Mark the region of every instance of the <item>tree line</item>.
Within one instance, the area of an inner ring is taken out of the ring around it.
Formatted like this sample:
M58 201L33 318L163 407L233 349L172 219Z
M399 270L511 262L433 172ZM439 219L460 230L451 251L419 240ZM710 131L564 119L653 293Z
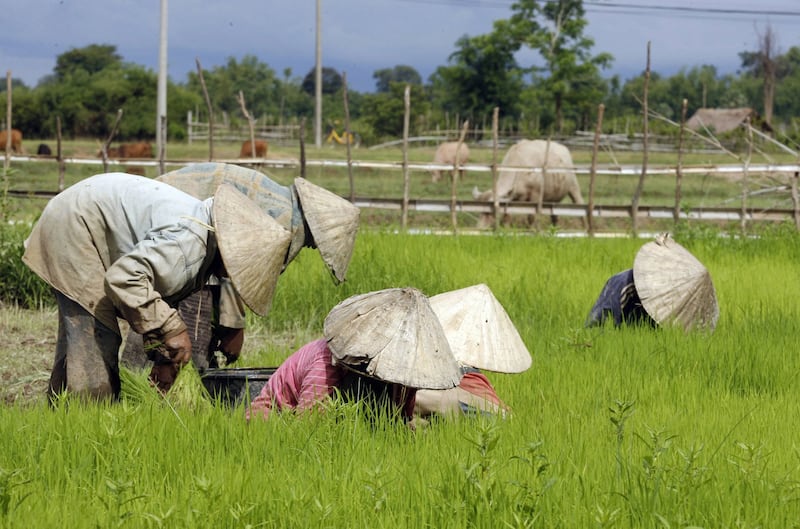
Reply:
M489 34L460 37L447 61L425 81L411 65L397 65L374 71L375 93L364 93L347 89L351 127L367 144L397 138L403 133L404 87L411 86L411 134L433 130L457 119L483 124L498 106L502 126L528 137L570 134L577 130L592 130L598 104L605 104L604 130L608 132L640 132L645 72L626 80L602 74L614 62L610 53L593 53L594 42L585 32L587 21L582 0L519 0L511 6L508 18L496 20ZM157 72L125 61L112 44L94 44L58 54L53 72L31 87L13 78L13 124L31 138L55 137L57 115L66 137L108 137L120 108L125 114L116 131L120 140L143 139L155 137ZM699 108L752 107L772 128L790 139L800 138L796 118L800 113L800 100L793 96L800 85L800 47L777 53L774 34L769 27L759 38L758 50L740 51L741 69L735 74L720 75L713 65L690 66L669 77L650 72L648 84L648 105L652 112L676 122L680 120L682 101L687 99L689 115ZM236 96L243 93L251 115L278 124L314 117L314 67L300 78L288 67L279 73L252 54L203 71L203 78L215 113L226 113L233 122L246 123ZM199 73L189 72L184 82L168 81L167 134L171 140L185 139L187 111L206 112ZM322 68L323 122L334 127L344 119L345 107L342 95L346 76L332 67ZM536 51L537 65L519 64L516 53L523 49ZM5 121L5 107L0 114Z

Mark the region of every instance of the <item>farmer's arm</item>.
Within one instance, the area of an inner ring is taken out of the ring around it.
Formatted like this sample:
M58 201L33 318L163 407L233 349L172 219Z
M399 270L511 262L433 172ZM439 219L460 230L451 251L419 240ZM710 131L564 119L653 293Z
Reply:
M227 363L235 362L238 358L243 346L246 317L245 306L241 298L237 293L230 279L224 278L220 280L218 319L215 336L218 341L215 347L225 355Z
M187 331L186 327L177 312L163 298L187 291L187 287L196 283L205 259L206 244L198 235L187 230L162 231L151 238L140 242L133 250L120 258L109 267L105 276L105 290L122 317L129 322L134 331L144 335L156 335L165 341Z

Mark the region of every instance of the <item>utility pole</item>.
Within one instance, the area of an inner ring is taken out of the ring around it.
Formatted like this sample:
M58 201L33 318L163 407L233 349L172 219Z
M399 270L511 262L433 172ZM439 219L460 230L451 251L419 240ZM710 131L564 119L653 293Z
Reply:
M166 138L162 137L162 128L166 120L167 104L167 99L166 95L167 87L167 22L168 0L160 0L161 11L160 16L160 33L159 56L159 68L157 86L156 139L157 153L166 153Z
M322 61L321 57L322 53L321 34L321 0L316 0L316 52L315 75L315 144L317 148L321 148L322 142Z

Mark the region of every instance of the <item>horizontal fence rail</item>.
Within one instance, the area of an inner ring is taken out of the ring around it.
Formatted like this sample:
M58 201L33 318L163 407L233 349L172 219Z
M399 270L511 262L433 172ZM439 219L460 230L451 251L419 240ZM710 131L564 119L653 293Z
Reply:
M364 198L360 196L353 201L358 207L392 211L402 210L405 201L409 211L436 213L451 213L492 214L495 206L492 201L423 199ZM796 212L792 209L740 207L683 207L677 214L678 219L703 221L762 222L798 221ZM736 163L680 167L682 175L731 174L783 174L795 176L800 172L800 164L755 164L746 166ZM540 215L588 218L588 205L543 203L540 208L534 203L500 201L498 212L504 215ZM306 160L306 167L344 167L397 170L424 171L455 169L452 164L360 161L331 160ZM216 162L279 168L300 167L300 161L294 158L272 159L246 157L215 160ZM594 204L591 217L600 219L621 218L632 218L633 210L630 204L622 205ZM636 209L636 219L676 219L675 206L640 206ZM593 172L597 175L641 176L642 166L628 165L599 167ZM115 171L129 165L159 166L162 162L154 159L106 160L106 165ZM55 196L58 191L40 190L8 190L9 196L37 198ZM646 175L677 175L678 168L674 166L647 166ZM54 157L13 155L9 159L13 162L56 162ZM62 158L65 164L103 165L102 158ZM493 166L482 164L466 164L458 168L467 171L491 173ZM166 167L179 167L205 162L197 160L173 160L163 162ZM592 173L589 165L577 165L572 168L576 173L586 175ZM542 168L518 167L503 168L525 171L542 172ZM790 189L789 185L779 184L765 191L784 191Z

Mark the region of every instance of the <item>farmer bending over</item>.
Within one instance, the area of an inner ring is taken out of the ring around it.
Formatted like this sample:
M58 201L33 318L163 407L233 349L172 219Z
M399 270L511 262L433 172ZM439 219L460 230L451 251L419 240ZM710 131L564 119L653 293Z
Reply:
M192 342L175 306L179 301L203 286L211 274L229 278L244 302L258 314L268 310L278 273L265 273L265 264L288 250L290 234L232 186L220 185L213 198L201 201L167 184L142 177L117 172L92 176L66 189L48 203L27 241L23 262L55 289L59 322L57 345L49 388L51 397L65 390L90 398L119 397L120 387L118 352L122 340L117 318L126 319L131 328L145 337L145 345L154 360L169 366L174 373L191 358Z

